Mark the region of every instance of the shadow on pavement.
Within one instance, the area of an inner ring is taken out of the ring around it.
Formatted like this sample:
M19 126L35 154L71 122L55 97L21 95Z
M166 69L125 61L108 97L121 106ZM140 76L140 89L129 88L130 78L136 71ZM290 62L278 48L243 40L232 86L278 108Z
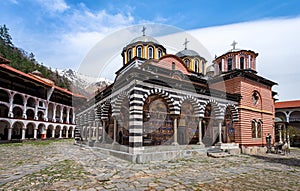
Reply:
M293 166L300 167L300 159L298 158L290 157L288 154L286 157L283 155L273 154L269 154L271 155L249 155L258 159L261 159L271 163L278 163L290 166Z

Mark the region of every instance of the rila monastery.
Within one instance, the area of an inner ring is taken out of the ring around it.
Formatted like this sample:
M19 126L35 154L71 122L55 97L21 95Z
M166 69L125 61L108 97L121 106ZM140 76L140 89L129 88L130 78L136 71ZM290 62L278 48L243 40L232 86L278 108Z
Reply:
M271 144L290 142L289 129L289 122L293 122L298 129L299 103L293 104L275 103L276 92L272 91L272 87L278 83L258 75L256 58L259 54L251 50L237 48L234 40L231 49L220 56L214 58L213 65L207 66L207 60L199 53L188 48L188 38L184 42L184 49L175 54L168 54L166 48L154 38L145 34L144 26L142 35L131 40L120 52L123 60L123 66L117 71L114 83L101 90L96 92L95 96L88 100L84 97L57 86L50 80L43 77L38 70L27 74L8 66L10 61L0 56L1 77L0 94L0 131L1 141L58 138L75 138L75 144L84 144L98 148L101 152L119 157L134 162L141 163L156 160L164 160L189 156L192 151L206 152L210 149L219 149L232 153L257 153L266 152L267 141L266 137L270 137Z

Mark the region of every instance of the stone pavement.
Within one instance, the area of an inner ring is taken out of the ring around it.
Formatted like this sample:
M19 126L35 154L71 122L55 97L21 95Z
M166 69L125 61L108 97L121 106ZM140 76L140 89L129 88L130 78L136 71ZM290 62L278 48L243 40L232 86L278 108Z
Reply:
M0 190L86 190L90 191L103 190L203 190L300 190L300 149L293 149L289 156L271 154L251 156L247 155L232 156L223 158L213 158L197 154L190 158L159 162L154 162L143 164L135 164L102 154L94 148L75 146L72 140L63 140L59 141L43 142L46 144L25 143L19 144L0 145Z

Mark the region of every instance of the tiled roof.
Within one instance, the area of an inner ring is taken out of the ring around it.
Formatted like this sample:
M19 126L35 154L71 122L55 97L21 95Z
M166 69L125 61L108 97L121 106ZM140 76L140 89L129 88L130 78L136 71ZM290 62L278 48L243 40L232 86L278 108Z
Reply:
M291 108L295 108L300 107L300 100L294 100L290 101L285 101L279 102L275 102L275 107L276 109Z
M70 95L82 98L86 98L85 97L79 94L76 94L69 91L68 90L54 85L54 82L48 79L35 75L31 74L27 74L14 68L9 66L5 64L0 64L0 68L2 68L10 71L17 74L28 78L35 82L43 84L49 87L55 86L54 87L54 88L60 91Z

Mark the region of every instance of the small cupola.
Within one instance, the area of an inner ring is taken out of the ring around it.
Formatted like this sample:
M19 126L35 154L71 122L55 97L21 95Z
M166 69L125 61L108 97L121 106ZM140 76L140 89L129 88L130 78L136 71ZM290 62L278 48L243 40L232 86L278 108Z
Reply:
M206 72L206 63L207 61L202 57L196 51L188 49L187 46L187 45L189 42L186 37L184 44L183 42L184 48L185 49L177 53L176 54L177 57L181 58L184 63L188 69L188 70L198 74L202 73L204 76Z
M215 70L215 75L219 75L225 72L228 72L234 70L248 70L257 72L256 71L256 58L259 54L251 50L247 50L241 49L236 48L237 42L233 41L232 45L231 43L232 49L227 52L224 54L218 57L216 56L215 60L213 61Z

